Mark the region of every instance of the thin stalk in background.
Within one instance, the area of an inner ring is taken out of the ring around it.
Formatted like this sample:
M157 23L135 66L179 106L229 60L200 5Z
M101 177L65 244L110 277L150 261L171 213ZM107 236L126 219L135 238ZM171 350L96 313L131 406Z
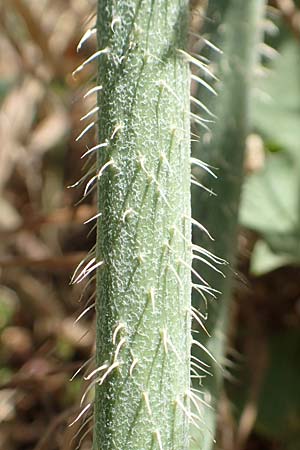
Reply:
M244 172L243 168L246 138L250 128L249 113L249 102L255 66L257 62L258 44L261 38L262 23L265 4L265 0L231 0L219 1L211 0L209 4L207 14L208 20L206 26L209 40L223 50L222 56L211 49L207 57L217 66L215 73L221 81L217 85L218 96L214 96L200 86L197 95L216 116L215 123L210 126L211 130L201 141L193 144L192 149L193 155L212 167L218 178L214 178L208 173L202 174L198 169L193 173L201 178L201 182L217 195L214 198L200 188L193 191L193 216L208 229L214 240L209 239L204 233L195 232L193 236L198 245L227 261L227 266L216 259L216 269L223 271L224 276L198 261L196 265L202 277L215 289L220 292L215 299L210 298L206 306L197 293L193 297L193 306L209 316L205 325L210 336L210 338L200 326L195 338L205 345L219 363L224 366L225 349L235 261L239 202ZM222 386L223 372L215 362L208 359L207 354L194 346L194 355L211 366L212 376L207 376L203 382L203 387L207 394L206 396L213 409L206 409L205 421L210 433L200 433L194 448L205 450L213 447L212 437L215 433L217 408Z

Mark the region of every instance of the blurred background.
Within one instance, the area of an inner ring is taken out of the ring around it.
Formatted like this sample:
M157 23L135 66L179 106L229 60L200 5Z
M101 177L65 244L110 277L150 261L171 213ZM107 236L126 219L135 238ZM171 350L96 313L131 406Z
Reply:
M93 198L88 196L82 202L82 188L68 189L70 185L82 177L82 162L80 158L87 143L92 144L93 134L76 143L75 138L85 126L79 119L92 107L89 99L83 102L83 96L90 86L89 82L95 68L87 68L83 78L73 78L71 72L95 49L95 43L91 38L78 56L76 47L84 31L89 28L96 3L88 0L4 0L0 8L0 258L0 448L4 450L18 450L75 449L81 435L71 442L76 432L76 425L71 429L66 426L77 412L83 388L81 379L69 380L75 371L91 356L94 341L93 314L87 314L85 320L74 324L76 318L84 308L90 292L79 302L83 289L77 285L70 285L71 275L76 266L91 247L95 237L92 225L82 223L95 214ZM86 436L86 445L90 448L90 438Z
M80 322L75 322L89 300L93 287L90 283L83 293L81 286L70 284L71 273L95 242L93 223L82 224L96 213L92 194L82 199L82 188L67 188L82 177L82 154L88 145L93 146L94 133L88 133L77 143L76 138L85 126L80 118L94 106L92 98L81 100L91 84L95 70L91 65L74 79L70 73L95 50L95 40L89 39L78 56L76 47L82 35L94 20L95 0L2 0L0 7L0 448L4 450L70 450L91 448L91 433L87 426L76 423L71 429L67 425L76 415L85 386L81 376L70 381L71 376L92 356L94 341L93 311L88 312ZM270 1L267 17L269 32L264 49L263 65L259 67L253 98L253 129L247 140L246 176L240 215L239 250L230 320L228 358L233 363L227 372L225 390L219 405L218 443L223 450L296 450L300 448L300 264L300 1ZM204 13L205 1L191 2L191 9L199 8ZM201 26L201 20L195 20L194 26Z

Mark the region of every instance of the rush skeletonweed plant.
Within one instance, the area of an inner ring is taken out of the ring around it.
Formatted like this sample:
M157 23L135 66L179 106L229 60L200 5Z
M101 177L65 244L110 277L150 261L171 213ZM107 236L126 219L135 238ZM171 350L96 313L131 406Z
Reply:
M209 359L200 349L194 348L194 355L210 365L210 371L213 376L209 376L204 380L203 384L212 408L206 410L205 420L206 424L213 434L216 426L216 412L221 391L224 371L220 370L221 365L226 370L226 338L229 319L237 241L238 218L239 204L244 172L243 168L246 143L246 139L251 127L250 101L255 70L258 64L259 46L262 36L265 5L265 0L210 0L207 15L210 19L206 24L205 30L214 44L222 47L223 53L218 55L213 49L208 49L205 55L216 67L215 73L220 81L214 86L219 93L216 97L199 85L197 95L218 118L210 127L211 137L208 139L193 143L193 156L202 158L212 167L216 168L214 179L205 173L201 174L200 181L214 191L215 197L211 197L203 190L197 190L193 196L193 214L212 234L214 240L209 239L195 230L194 241L199 246L219 257L209 261L216 264L215 268L202 261L196 261L202 276L217 290L216 299L208 302L205 309L199 302L199 298L193 295L193 306L207 316L206 326L210 336L199 326L197 337L214 356L220 365ZM202 433L202 450L212 449L213 441L207 433Z
M189 70L179 51L186 39L187 17L187 1L179 0L175 2L99 1L97 21L99 56L98 85L103 87L98 95L99 113L99 143L107 145L97 155L98 206L99 210L96 261L104 266L97 273L97 367L101 368L97 374L95 405L95 449L184 449L188 446L190 320L190 277L191 255L190 237L189 92Z
M96 275L96 368L85 377L90 381L78 419L94 414L94 450L187 450L189 446L189 423L200 424L201 394L190 385L191 324L192 319L201 320L196 310L191 308L191 272L195 276L197 291L206 293L210 288L192 267L191 226L204 228L191 217L190 185L191 181L190 135L190 64L194 65L199 74L208 69L201 61L186 52L189 5L187 0L98 0L97 25L86 33L79 47L93 34L97 35L98 50L77 69L76 73L92 61L97 63L97 83L87 94L96 96L96 105L85 117L91 120L78 138L96 127L98 144L85 152L84 158L96 160L84 177L86 195L95 189L97 193L97 241L95 247L74 275L74 282ZM193 360L192 372L197 374L203 369L200 361ZM95 390L94 398L87 400L93 386Z

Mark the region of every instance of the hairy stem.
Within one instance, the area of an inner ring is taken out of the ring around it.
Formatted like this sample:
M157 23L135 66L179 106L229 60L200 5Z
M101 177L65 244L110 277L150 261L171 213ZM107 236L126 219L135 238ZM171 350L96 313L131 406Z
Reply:
M193 301L194 306L208 313L207 329L212 337L208 337L201 328L196 337L209 349L220 364L224 365L224 352L231 295L237 237L238 210L243 173L245 142L249 127L249 103L251 82L257 60L257 50L263 18L264 0L227 0L223 1L211 0L207 14L212 20L209 24L210 40L224 51L222 56L210 52L210 59L219 61L217 75L221 81L218 87L219 95L215 98L210 97L200 88L197 95L202 97L207 96L206 103L218 118L212 128L212 137L193 146L193 155L198 157L216 169L217 179L213 179L209 174L202 177L201 182L208 185L216 195L214 199L200 189L193 194L193 214L208 229L216 240L212 241L202 234L194 233L197 244L229 262L228 266L216 266L225 274L224 278L203 264L198 268L200 273L211 285L221 293L216 300L209 301L207 312L199 303L199 297L194 296ZM205 379L204 386L212 400L212 406L216 409L222 383L223 374L218 366L213 362L208 360L207 355L201 354L197 350L197 355L212 366L213 376ZM216 421L216 410L207 410L206 422L212 433L214 433ZM210 449L213 444L211 437L206 433L203 444L198 446L202 449Z
M184 49L187 32L188 0L98 0L97 32L99 52L98 85L103 87L98 92L99 120L99 144L104 144L97 152L97 180L99 217L95 261L104 263L97 270L97 335L96 352L98 380L96 384L94 450L186 450L188 446L190 327L190 268L191 264L189 102L189 67L178 50Z

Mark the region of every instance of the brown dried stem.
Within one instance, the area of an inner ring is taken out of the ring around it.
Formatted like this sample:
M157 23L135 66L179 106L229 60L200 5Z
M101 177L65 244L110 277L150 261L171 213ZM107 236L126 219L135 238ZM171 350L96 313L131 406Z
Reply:
M48 37L45 33L41 26L41 25L31 10L26 4L23 0L9 0L9 5L13 7L22 18L26 26L31 37L34 42L40 49L46 62L51 69L54 75L61 78L64 74L63 65L57 60L55 56L52 52L48 44Z

